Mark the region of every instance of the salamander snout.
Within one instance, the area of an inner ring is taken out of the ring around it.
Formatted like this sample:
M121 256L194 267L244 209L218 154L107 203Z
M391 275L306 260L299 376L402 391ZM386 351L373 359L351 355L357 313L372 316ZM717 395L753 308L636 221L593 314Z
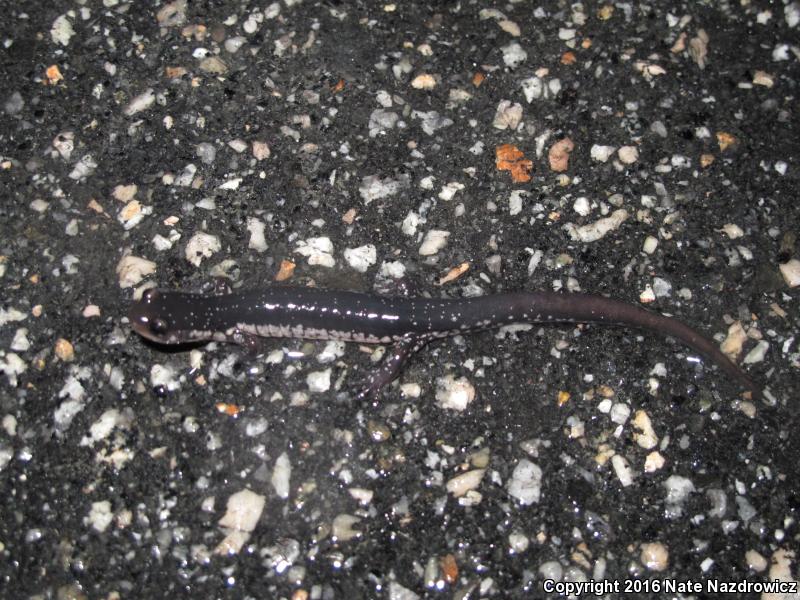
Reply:
M168 322L161 314L158 307L159 293L156 289L148 289L143 294L141 300L134 302L130 307L128 313L128 317L131 327L140 335L155 342L164 343L171 343L169 332L170 328Z

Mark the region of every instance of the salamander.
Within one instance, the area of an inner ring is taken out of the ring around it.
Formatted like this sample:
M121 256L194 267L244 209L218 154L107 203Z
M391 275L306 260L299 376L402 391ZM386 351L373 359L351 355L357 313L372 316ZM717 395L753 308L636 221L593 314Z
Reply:
M128 316L132 328L143 337L161 344L216 341L254 346L258 337L281 337L358 342L368 344L392 344L392 350L379 368L370 375L359 397L374 397L381 388L398 376L406 359L430 340L520 323L542 324L571 323L603 324L632 327L675 338L716 365L723 372L757 397L761 394L760 388L709 339L680 321L621 301L597 295L538 291L496 294L464 299L433 299L422 297L386 297L348 291L336 291L311 288L278 286L216 294L148 289L131 305Z

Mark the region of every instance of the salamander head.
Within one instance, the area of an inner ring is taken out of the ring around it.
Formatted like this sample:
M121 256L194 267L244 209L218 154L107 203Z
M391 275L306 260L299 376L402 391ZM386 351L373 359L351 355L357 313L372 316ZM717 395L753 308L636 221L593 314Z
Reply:
M188 341L189 336L185 335L184 326L180 324L182 315L181 303L176 294L171 292L163 292L152 288L143 292L141 300L134 302L129 309L128 316L132 328L141 336L152 341L163 344L176 344Z

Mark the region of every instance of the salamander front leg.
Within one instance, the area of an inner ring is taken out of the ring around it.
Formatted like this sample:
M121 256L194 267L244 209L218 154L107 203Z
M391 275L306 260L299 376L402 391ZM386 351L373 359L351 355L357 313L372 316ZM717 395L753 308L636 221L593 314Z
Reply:
M230 283L230 280L222 276L215 276L210 281L206 281L200 288L200 293L213 295L216 296L222 296L231 294L233 290Z
M252 357L259 354L262 346L261 341L258 336L235 329L232 335L227 336L227 341L243 346Z
M428 342L429 338L416 335L407 335L398 340L391 349L390 353L379 367L370 374L365 385L356 396L357 400L374 399L383 387L398 377L407 358Z

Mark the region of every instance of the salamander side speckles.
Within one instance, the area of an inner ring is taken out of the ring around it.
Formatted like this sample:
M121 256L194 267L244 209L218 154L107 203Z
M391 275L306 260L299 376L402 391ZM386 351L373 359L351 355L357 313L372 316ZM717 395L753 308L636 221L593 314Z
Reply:
M508 293L464 299L389 298L351 292L289 287L270 287L218 295L207 295L150 289L143 293L142 300L132 303L128 315L132 328L143 337L164 344L211 340L245 343L253 337L286 337L341 340L372 344L395 343L390 359L371 379L366 392L373 394L397 375L407 357L431 339L518 323L547 323L578 322L630 326L673 337L708 359L757 397L761 394L759 387L710 340L678 320L620 301L595 295L546 292Z

